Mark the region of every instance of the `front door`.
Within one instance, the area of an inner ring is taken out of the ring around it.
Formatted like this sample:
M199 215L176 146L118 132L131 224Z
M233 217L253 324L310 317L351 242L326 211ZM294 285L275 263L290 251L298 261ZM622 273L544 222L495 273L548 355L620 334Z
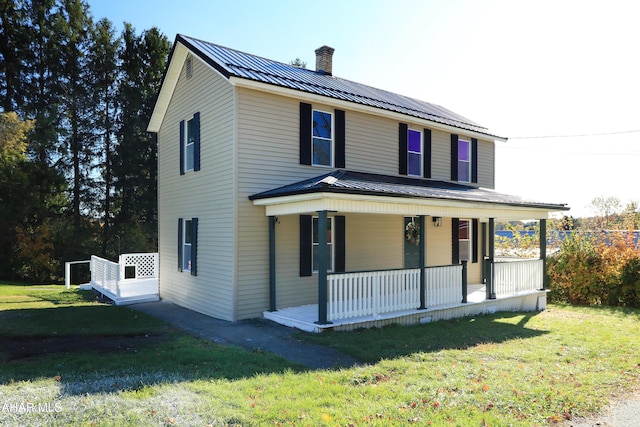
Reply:
M420 233L419 218L415 217L405 217L404 220L403 234L404 248L404 268L407 269L419 268L420 266L419 260L420 248Z

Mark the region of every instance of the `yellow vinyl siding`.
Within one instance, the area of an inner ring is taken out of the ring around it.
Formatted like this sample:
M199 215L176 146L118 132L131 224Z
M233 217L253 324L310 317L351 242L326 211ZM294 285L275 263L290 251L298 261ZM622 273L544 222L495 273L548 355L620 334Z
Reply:
M234 90L228 82L194 57L193 62L193 76L186 80L184 66L158 134L158 190L160 273L160 293L162 298L199 312L222 319L234 320L233 306L234 260L234 130L233 124L234 104ZM197 110L201 114L201 170L179 174L179 123L193 115ZM197 266L199 275L195 277L186 272L179 272L177 267L178 235L178 218L188 218L199 217Z
M237 91L238 100L238 178L236 199L238 214L236 301L238 319L258 317L269 307L269 277L268 220L263 207L254 206L248 197L253 194L323 174L334 169L299 165L299 100L241 88ZM282 216L276 226L277 301L280 308L315 301L317 290L313 277L299 277L299 216ZM329 105L313 104L313 108L329 111L334 111Z
M391 215L346 214L346 271L361 271L403 268L403 217Z
M451 218L442 218L442 224L439 228L433 225L432 217L426 217L426 227L425 231L426 237L426 266L439 266L450 265L452 260L452 244Z
M449 181L451 177L451 163L450 159L451 155L451 138L449 133L437 130L432 130L432 160L431 164L432 168L432 179Z

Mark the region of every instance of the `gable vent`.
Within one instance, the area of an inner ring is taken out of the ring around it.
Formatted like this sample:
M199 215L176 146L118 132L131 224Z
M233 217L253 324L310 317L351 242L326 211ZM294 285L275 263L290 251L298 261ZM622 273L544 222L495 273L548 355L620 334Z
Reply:
M186 60L186 78L191 78L193 73L193 66L192 57L188 57Z

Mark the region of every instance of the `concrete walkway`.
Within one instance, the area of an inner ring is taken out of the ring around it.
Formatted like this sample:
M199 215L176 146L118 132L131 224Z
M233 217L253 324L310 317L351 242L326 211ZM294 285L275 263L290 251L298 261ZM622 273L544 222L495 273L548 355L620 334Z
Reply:
M330 369L342 367L350 367L360 363L356 360L328 347L311 344L295 339L293 335L297 330L276 324L268 320L260 319L232 322L216 319L164 301L134 304L129 307L167 322L191 334L225 345L234 345L250 350L270 351L290 361L295 362L313 369Z
M628 427L640 425L640 392L630 396L626 396L614 401L600 414L587 419L577 419L564 424L568 427Z

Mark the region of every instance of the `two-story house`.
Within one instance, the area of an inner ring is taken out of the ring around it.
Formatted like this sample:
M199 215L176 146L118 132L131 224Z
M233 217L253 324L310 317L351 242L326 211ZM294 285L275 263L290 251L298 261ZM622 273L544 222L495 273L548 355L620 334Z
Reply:
M148 130L158 134L158 194L161 297L198 312L230 321L264 316L302 329L347 328L394 322L409 323L497 310L532 310L544 308L544 238L539 259L518 263L498 263L493 254L493 229L495 219L540 219L543 230L548 213L566 210L566 205L530 201L494 191L495 141L506 141L483 127L442 107L336 77L332 71L332 48L324 46L316 50L316 70L303 69L178 34Z

